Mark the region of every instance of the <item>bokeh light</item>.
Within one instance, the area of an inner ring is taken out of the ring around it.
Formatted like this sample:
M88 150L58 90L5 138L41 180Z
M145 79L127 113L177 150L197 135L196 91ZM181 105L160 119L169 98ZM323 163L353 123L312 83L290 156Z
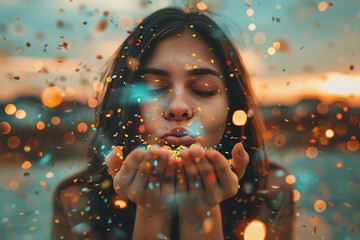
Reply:
M356 140L349 140L347 143L347 149L350 151L354 152L358 150L359 148L359 142Z
M264 240L266 236L266 227L264 223L258 220L252 220L245 229L244 234L244 240Z
M247 117L248 117L245 111L241 110L236 110L233 115L232 120L233 124L237 126L241 126L245 125L247 121Z
M334 131L331 129L327 129L325 133L325 134L327 138L331 138L334 137Z
M312 159L317 157L318 153L318 149L315 147L308 147L306 150L306 155L308 158L312 158Z
M42 130L46 127L45 126L44 122L40 121L38 121L36 125L36 127L38 130Z
M7 104L5 108L5 112L7 115L11 115L15 114L15 113L17 109L15 105L13 104Z
M53 172L49 172L46 174L46 178L53 178L54 177L54 173Z
M119 18L118 23L119 27L122 29L127 30L132 28L133 24L133 20L131 16L129 15L123 15Z
M253 16L254 12L255 11L251 8L247 9L247 12L246 12L248 16Z
M37 62L36 60L33 66L35 70L40 71L44 68L44 63L43 62L38 60Z
M301 195L299 191L295 189L293 189L293 202L296 202L300 200Z
M127 202L123 200L119 199L118 199L114 201L114 205L119 208L122 209L126 207L127 206Z
M250 31L254 31L256 29L256 25L254 23L250 23L252 24L249 24L248 28Z
M266 37L265 33L261 32L259 32L255 34L253 38L255 43L258 45L263 45L266 41Z
M8 134L11 130L11 125L7 122L1 122L0 125L0 133L3 134Z
M103 90L104 86L104 85L101 81L97 81L95 82L94 82L92 86L93 86L93 90L97 92L101 92Z
M17 119L24 119L26 116L27 115L25 110L20 109L16 111L15 116Z
M279 148L283 148L286 144L286 137L283 135L279 135L275 137L274 140L274 145Z
M319 3L318 6L318 10L322 12L326 10L328 6L328 3L324 1L323 1Z
M293 184L297 181L296 180L295 176L291 175L288 175L285 180L288 184Z
M88 106L91 108L95 108L97 106L98 102L95 98L90 98L88 101Z
M269 47L267 51L269 55L274 55L276 53L276 49L273 47Z
M8 139L7 143L9 147L13 149L17 148L20 144L20 138L16 136L12 136Z
M58 87L56 86L49 86L48 88L44 89L41 96L41 100L43 104L44 105L49 108L53 108L58 106L63 102L64 94L62 90Z
M315 211L320 212L324 212L326 208L326 203L322 200L317 200L316 202L315 200L314 207Z
M59 125L61 121L61 119L57 116L53 116L55 117L52 117L50 122L51 122L52 125Z
M280 42L277 41L273 43L273 48L274 46L275 50L278 50L282 47L281 46Z
M82 122L78 124L77 129L79 132L84 133L88 130L88 127L86 123Z
M20 186L19 182L17 180L13 180L9 182L8 187L9 189L13 191L17 190Z
M207 3L202 2L198 2L197 4L197 8L202 11L206 10L208 7L206 4Z
M318 104L317 106L317 110L320 114L324 114L323 115L327 113L329 109L329 107L327 103L322 102Z

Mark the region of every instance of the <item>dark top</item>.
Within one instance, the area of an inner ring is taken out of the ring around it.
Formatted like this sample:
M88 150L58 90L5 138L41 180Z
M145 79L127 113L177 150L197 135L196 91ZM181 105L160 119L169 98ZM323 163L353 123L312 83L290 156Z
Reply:
M136 206L133 202L128 203L127 207L122 209L116 208L113 210L118 217L115 224L112 219L107 220L101 219L96 212L101 210L91 206L90 201L95 197L88 187L87 183L81 182L81 176L87 173L85 171L63 181L56 190L54 200L53 227L50 239L131 239L134 223L134 215ZM256 219L264 223L266 227L266 239L291 239L293 226L293 200L292 185L287 184L285 180L288 173L285 169L277 164L270 162L267 185L266 190L259 194L259 202L254 205L256 214L249 219L245 219L246 213L246 201L251 201L251 198L245 199L235 196L226 200L220 204L222 215L222 219L224 239L242 239L243 233L245 228L250 221ZM105 222L113 226L107 229L99 224L92 224L95 222ZM104 199L106 203L112 199Z

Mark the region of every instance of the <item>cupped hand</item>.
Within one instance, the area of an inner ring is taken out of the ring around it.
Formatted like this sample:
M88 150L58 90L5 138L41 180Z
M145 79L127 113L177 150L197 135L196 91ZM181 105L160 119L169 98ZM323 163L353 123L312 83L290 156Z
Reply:
M206 211L212 208L224 200L235 195L238 190L238 183L245 173L246 167L249 161L249 156L241 143L237 143L232 150L232 159L233 171L230 167L227 159L219 152L213 149L206 151L199 145L194 145L189 149L184 149L181 153L182 164L177 166L177 177L175 193L180 212L181 211L205 210Z
M122 161L122 154L120 148L115 148L105 159L106 164L108 167L113 178L113 184L115 192L120 195L125 197L131 201L151 211L170 210L174 199L176 160L171 157L168 149L155 146L153 146L145 150L139 148L135 149Z

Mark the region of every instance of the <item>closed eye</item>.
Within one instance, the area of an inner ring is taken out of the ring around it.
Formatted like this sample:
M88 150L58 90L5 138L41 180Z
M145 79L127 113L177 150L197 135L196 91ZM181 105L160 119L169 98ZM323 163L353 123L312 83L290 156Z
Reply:
M213 96L217 94L217 91L204 91L196 90L192 90L193 92L201 96L205 96L203 97L209 96Z
M157 88L151 87L150 90L150 94L155 95L157 95L162 93L168 88Z

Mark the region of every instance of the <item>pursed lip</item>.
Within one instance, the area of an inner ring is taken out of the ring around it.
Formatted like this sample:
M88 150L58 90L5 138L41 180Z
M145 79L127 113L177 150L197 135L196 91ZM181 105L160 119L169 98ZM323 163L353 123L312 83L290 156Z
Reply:
M189 146L194 143L196 142L196 138L193 138L190 130L187 129L183 127L175 127L163 134L161 137L164 140L165 144L173 145L178 146L182 145L185 146Z

